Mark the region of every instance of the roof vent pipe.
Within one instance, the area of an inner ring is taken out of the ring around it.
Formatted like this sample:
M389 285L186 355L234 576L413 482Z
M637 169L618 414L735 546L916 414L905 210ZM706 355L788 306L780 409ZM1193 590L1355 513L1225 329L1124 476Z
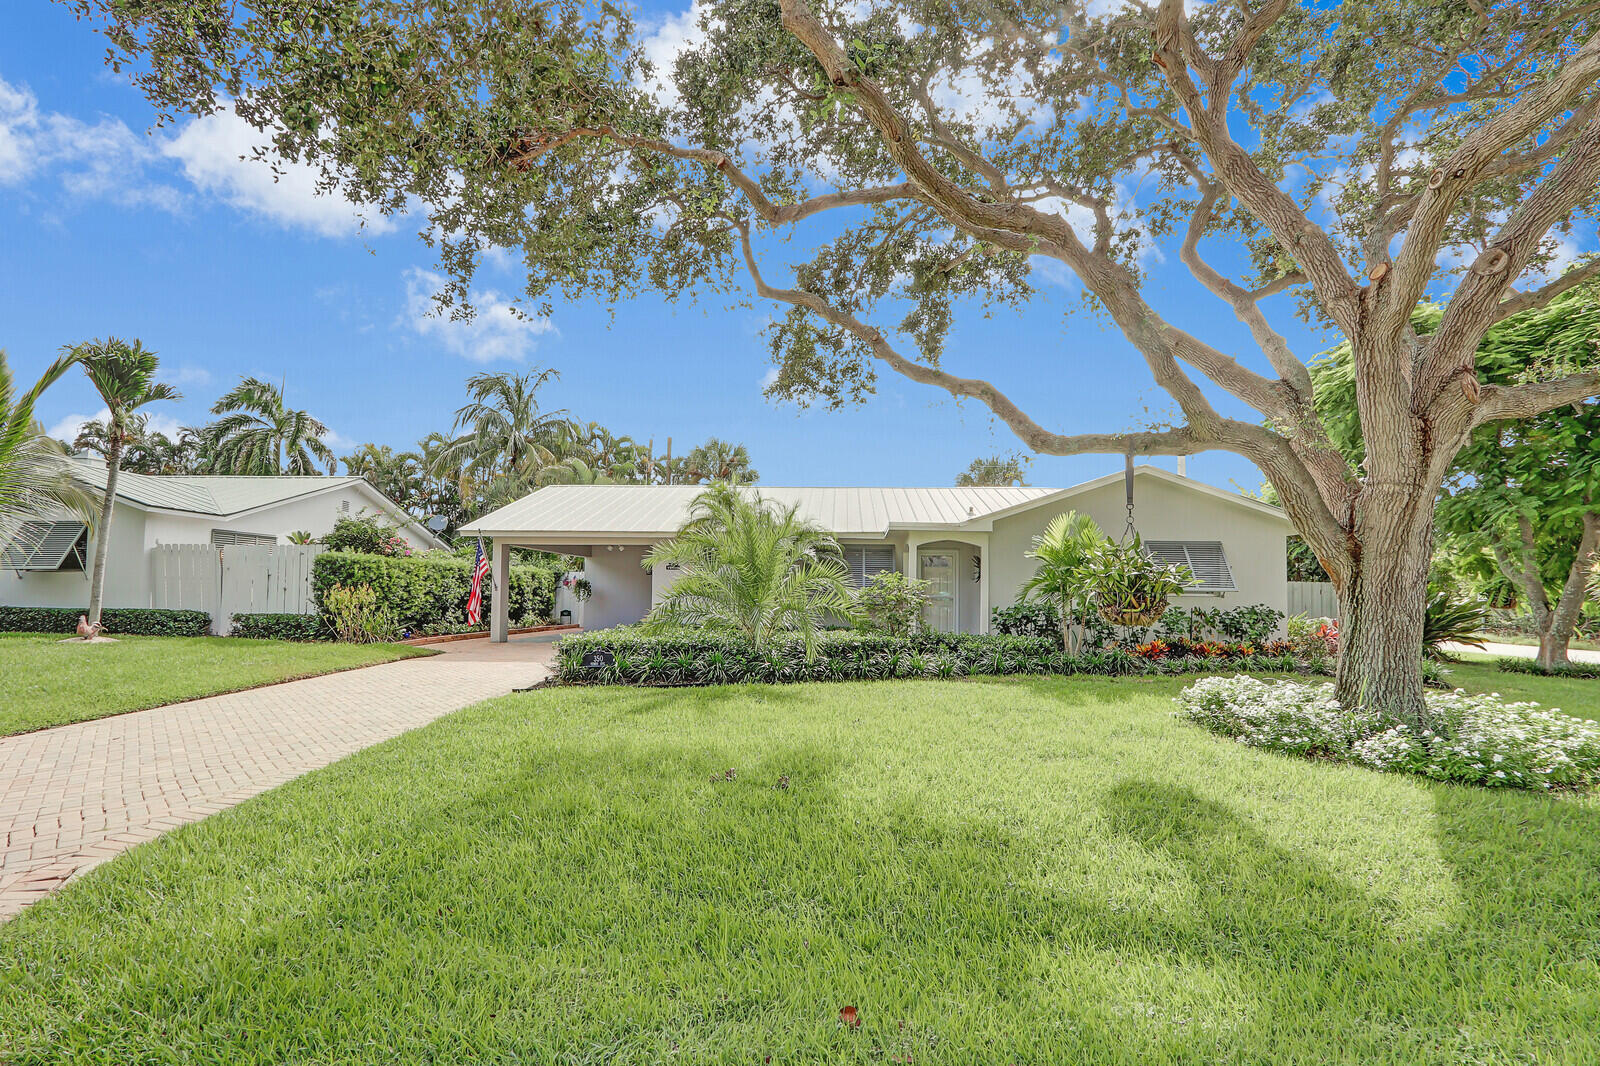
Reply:
M1176 474L1181 477L1186 477L1186 456L1181 455L1176 457Z

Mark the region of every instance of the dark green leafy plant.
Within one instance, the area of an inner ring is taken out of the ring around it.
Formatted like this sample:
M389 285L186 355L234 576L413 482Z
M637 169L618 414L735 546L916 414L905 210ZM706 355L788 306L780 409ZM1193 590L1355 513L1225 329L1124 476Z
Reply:
M239 613L232 616L231 636L236 638L299 641L333 640L334 634L321 614L255 613Z
M467 630L465 612L470 590L472 563L441 552L400 558L350 552L323 552L313 563L313 593L320 610L327 591L336 585L369 585L394 612L403 632L418 635ZM553 608L557 570L544 567L521 566L509 568L508 617L514 626L547 620ZM483 619L478 628L486 628L493 606L494 591L487 582L484 587Z
M920 629L928 595L929 582L894 571L885 571L874 575L856 594L856 601L863 615L858 625L865 632L879 632L892 637L908 636Z
M102 622L108 635L205 636L210 635L211 619L207 611L139 608L106 608L102 613ZM86 610L79 608L26 607L0 606L0 631L9 632L75 633L79 618Z
M1195 580L1187 565L1172 565L1161 563L1144 550L1138 536L1125 545L1107 541L1095 548L1085 567L1092 590L1092 601L1101 618L1112 624L1133 627L1146 627L1160 619L1167 609L1172 597L1179 594Z
M1487 607L1481 602L1458 602L1453 600L1447 590L1439 590L1430 594L1425 614L1423 642L1424 655L1437 660L1447 657L1442 645L1453 643L1479 648L1483 648L1483 640L1476 635L1483 627L1487 614Z

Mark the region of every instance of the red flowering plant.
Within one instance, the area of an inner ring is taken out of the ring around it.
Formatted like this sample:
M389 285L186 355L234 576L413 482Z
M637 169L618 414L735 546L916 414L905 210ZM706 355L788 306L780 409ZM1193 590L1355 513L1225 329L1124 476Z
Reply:
M1137 645L1134 649L1134 654L1141 658L1153 661L1158 661L1167 657L1169 653L1169 647L1163 640L1157 639L1146 643Z

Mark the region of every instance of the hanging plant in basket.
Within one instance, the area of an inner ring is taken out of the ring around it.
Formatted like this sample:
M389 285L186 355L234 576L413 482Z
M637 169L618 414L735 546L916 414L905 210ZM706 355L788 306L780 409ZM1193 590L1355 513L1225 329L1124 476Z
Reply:
M1195 580L1188 566L1162 564L1145 551L1136 536L1130 545L1121 545L1108 542L1097 551L1090 567L1094 591L1092 601L1100 617L1110 624L1131 627L1147 627L1159 620L1166 611L1171 597L1180 593Z

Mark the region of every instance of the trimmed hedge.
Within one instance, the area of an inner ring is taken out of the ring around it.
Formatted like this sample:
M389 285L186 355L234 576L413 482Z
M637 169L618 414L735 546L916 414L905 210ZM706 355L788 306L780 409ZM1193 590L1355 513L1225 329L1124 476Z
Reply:
M107 608L102 611L102 623L106 635L200 636L210 635L211 618L206 611L138 608ZM76 633L79 618L87 613L87 608L64 608L0 606L0 632Z
M1300 672L1308 666L1291 655L1190 656L1152 660L1117 648L1069 656L1048 638L961 634L921 634L907 638L832 631L823 637L816 659L807 663L803 644L797 639L784 640L762 653L740 639L697 635L650 636L626 627L564 637L556 643L556 678L563 683L680 686L752 682L775 683L1026 674L1081 674L1105 676L1187 674L1219 671ZM602 651L612 654L610 665L584 666L586 655Z
M465 609L471 586L472 562L441 553L404 557L396 557L344 552L325 552L316 558L313 570L314 597L320 611L326 591L335 585L372 587L380 602L393 612L403 629L419 636L444 627L466 628ZM548 619L553 609L558 572L548 568L525 566L511 568L509 580L510 624L519 625ZM483 619L491 618L493 590L484 582Z
M1506 672L1587 679L1600 679L1600 663L1579 662L1575 661L1556 665L1550 669L1543 668L1533 658L1506 657L1497 659L1497 666L1500 671Z
M320 614L258 613L239 613L232 616L232 636L249 639L263 639L293 641L316 641L332 639L332 634Z

